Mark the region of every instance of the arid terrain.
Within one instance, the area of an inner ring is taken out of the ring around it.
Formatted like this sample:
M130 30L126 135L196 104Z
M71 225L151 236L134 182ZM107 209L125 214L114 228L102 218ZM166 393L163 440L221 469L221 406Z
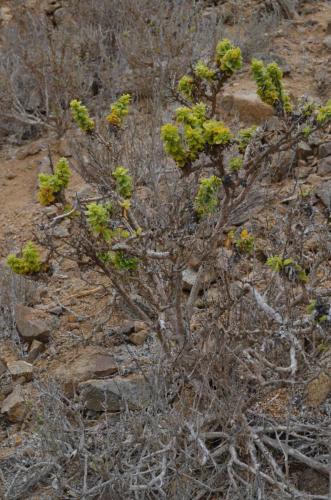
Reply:
M295 145L295 150L277 152L272 159L271 171L254 185L244 205L230 216L225 232L247 230L254 235L254 253L238 257L230 240L225 238L207 271L211 274L196 298L189 324L192 340L190 350L169 341L172 358L164 354L156 326L132 312L107 276L66 246L77 230L79 217L64 217L61 203L43 207L38 200L38 173L49 173L59 158L66 157L73 171L66 193L67 202L94 197L102 191L81 172L88 151L69 114L56 103L80 97L96 118L102 116L122 91L134 95L132 116L121 157L136 168L137 213L148 205L142 220L157 220L159 205L168 203L167 193L176 190L158 175L159 193L149 183L149 169L174 166L163 155L159 137L160 124L169 121L176 102L169 88L201 53L203 57L225 36L241 47L244 59L243 67L224 87L217 100L217 116L236 129L269 122L271 133L278 125L272 107L258 99L249 63L253 56L269 63L275 60L284 72L284 87L294 103L305 95L320 104L331 98L331 3L327 1L260 1L168 2L164 1L112 2L114 27L107 23L107 1L2 1L0 8L0 117L0 493L0 499L162 499L331 499L331 318L322 324L308 316L307 307L314 298L326 307L331 304L330 237L331 195L331 131ZM16 276L6 265L7 254L17 254L30 239L38 245L46 268L36 276ZM265 263L277 251L283 258L296 256L309 275L308 284L294 283L270 272ZM193 251L183 273L181 293L188 298L198 275L197 257ZM198 11L196 29L179 25L194 15ZM46 227L52 227L52 243L44 239ZM144 312L144 302L137 293L133 299ZM58 75L48 81L48 71ZM79 53L82 69L74 58ZM157 234L157 221L150 232Z

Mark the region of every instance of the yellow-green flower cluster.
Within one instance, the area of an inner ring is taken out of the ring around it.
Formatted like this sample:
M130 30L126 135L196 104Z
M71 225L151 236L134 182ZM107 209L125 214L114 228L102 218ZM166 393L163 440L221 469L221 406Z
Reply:
M249 233L249 231L245 228L240 232L240 237L236 240L235 244L237 248L240 252L250 254L254 252L255 239L253 235Z
M87 205L86 215L88 223L92 231L96 234L102 236L105 241L109 241L111 238L111 231L109 227L109 209L107 206L93 202Z
M95 127L95 122L90 117L86 106L82 105L81 101L75 99L70 102L70 107L73 119L80 129L85 132L89 133L93 131Z
M107 117L107 121L112 125L119 127L122 125L124 118L128 115L129 111L129 106L131 102L131 94L123 94L115 103L111 105L111 113Z
M329 121L331 120L331 100L328 100L328 101L325 106L323 106L320 108L316 118L318 123L324 124Z
M216 52L215 56L216 62L219 68L228 76L232 75L236 71L241 69L243 61L241 51L239 47L235 47L228 39L224 39L219 41L216 47Z
M121 166L118 166L112 174L112 176L116 179L117 185L117 190L120 196L121 196L126 199L127 199L131 198L133 189L133 182L132 178L128 173L128 169L125 168Z
M202 61L198 61L194 68L194 74L199 78L203 80L212 81L214 80L216 75L216 71L212 69L211 69Z
M34 274L40 272L41 268L41 264L39 252L37 247L30 240L23 248L21 257L17 257L16 255L12 254L8 256L6 261L8 266L17 274L25 275L29 275Z
M239 171L242 167L243 163L243 158L238 156L239 157L232 157L229 161L229 167L230 171L234 173Z
M222 122L214 120L207 120L206 117L207 112L206 105L202 103L198 103L191 108L185 107L178 108L176 112L176 118L177 124L165 124L161 129L161 135L164 143L164 147L167 154L172 157L179 167L181 167L190 162L194 161L207 145L224 145L229 143L232 137L229 129Z
M68 186L69 180L71 176L71 173L68 161L66 158L62 158L56 163L54 174L50 175L42 173L39 174L39 189L38 198L41 204L46 206L51 204L55 202L58 194L64 189Z
M213 213L216 210L219 203L218 192L222 180L214 175L208 178L201 178L200 183L199 189L195 201L195 209L199 217L203 217Z
M257 128L256 126L253 126L246 129L241 129L238 134L237 140L238 144L238 148L240 153L244 153L248 145L253 137L255 133Z
M284 272L290 275L292 270L299 280L300 281L305 283L309 280L305 270L291 258L287 258L283 259L280 255L276 255L267 259L267 265L274 271L279 273Z
M264 102L275 107L280 103L286 112L290 112L292 109L288 95L284 92L282 80L283 76L282 71L276 63L272 63L266 66L265 67L261 60L253 59L251 66L253 76L257 84L258 89L257 92L263 102Z
M192 100L193 96L194 84L194 78L188 75L184 75L179 81L178 83L177 90L185 97L189 100Z

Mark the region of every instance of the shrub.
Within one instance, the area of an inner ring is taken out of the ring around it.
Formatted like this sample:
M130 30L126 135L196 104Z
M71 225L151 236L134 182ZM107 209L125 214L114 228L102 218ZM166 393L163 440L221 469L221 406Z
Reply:
M232 228L244 224L239 219L249 220L262 183L270 172L275 155L295 147L305 135L305 128L321 133L329 125L328 110L317 106L308 113L301 104L292 112L288 106L278 69L259 65L258 88L265 99L270 99L279 117L277 130L262 126L257 130L231 131L216 115L216 97L241 64L239 52L227 39L218 44L216 54L181 81L178 107L171 121L162 127L161 134L166 156L162 156L162 148L153 135L160 116L148 116L143 124L122 114L120 127L115 123L109 126L106 116L96 120L92 131L82 123L84 133L78 136L77 150L88 157L88 162L76 161L82 177L99 191L93 200L81 198L77 204L79 216L72 218L70 236L64 239L62 250L66 257L84 262L84 270L97 280L113 290L123 314L133 319L143 319L161 344L154 358L158 383L149 408L142 412L122 414L116 430L123 432L122 442L118 443L118 433L111 429L117 439L104 441L114 447L101 457L117 456L121 474L110 460L104 482L104 461L90 463L84 450L78 450L77 475L87 472L74 491L85 497L108 493L109 477L113 479L109 496L129 498L134 495L192 498L210 497L249 498L271 495L300 498L305 495L278 464L281 449L285 449L290 467L298 461L328 474L323 458L327 440L324 427L302 425L301 411L292 419L286 414L281 424L261 405L257 408L256 393L269 402L272 389L302 387L300 373L306 341L312 354L311 329L301 318L307 291L304 286L307 275L302 265L285 255L299 255L301 240L291 236L301 218L293 211L290 225L282 224L283 215L276 217L272 238L268 228L263 227L267 245L273 249L268 265L284 279L266 280L259 259L237 259L237 252L252 253L255 239L244 227L237 239ZM323 248L310 275L316 284L319 263L328 259ZM56 217L45 229L44 245L51 246L52 229L58 221ZM211 301L207 288L212 279L217 298ZM138 142L137 135L146 127L146 141ZM135 446L126 437L136 429ZM99 477L91 484L97 466ZM268 193L261 202L269 204ZM146 430L143 440L139 439L142 429ZM149 371L145 376L149 383L152 377ZM322 442L318 449L310 443ZM212 79L206 68L215 72ZM153 111L158 114L157 99ZM64 442L58 437L56 447ZM77 449L72 442L67 449ZM303 294L296 293L299 284ZM121 427L127 417L126 428Z
M34 244L34 243L30 241L23 247L22 252L22 257L17 257L16 255L12 254L7 257L7 264L16 274L27 275L31 275L40 272L42 266L38 249Z

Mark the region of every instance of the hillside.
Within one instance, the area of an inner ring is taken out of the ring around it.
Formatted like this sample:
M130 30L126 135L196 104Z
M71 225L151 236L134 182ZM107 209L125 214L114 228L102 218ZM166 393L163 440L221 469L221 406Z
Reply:
M11 1L2 2L0 9L0 439L0 497L7 500L163 498L186 499L330 499L331 346L331 234L331 123L311 118L311 131L300 130L310 108L317 115L331 96L331 5L329 1L159 1ZM278 63L283 75L276 105L268 101L252 76L251 59ZM60 158L66 158L72 174L67 188L59 189L51 203L43 206L38 199L38 175L54 176ZM6 263L8 254L19 256L29 240L38 247L42 264L37 273L15 274ZM193 90L193 101L178 91L177 82L187 71L193 81L196 62L210 58L215 68L212 78ZM227 75L218 41L226 38L241 49L242 66ZM91 129L72 119L72 99L81 99L90 114ZM184 144L160 128L174 123L183 135L191 125L198 135ZM208 118L187 111L202 96L212 110ZM256 125L244 147L237 138L252 125ZM131 96L129 114L119 101L122 94ZM177 106L184 106L182 126L173 117ZM233 154L242 161L231 168ZM289 112L284 95L294 104ZM203 192L203 178L210 182Z

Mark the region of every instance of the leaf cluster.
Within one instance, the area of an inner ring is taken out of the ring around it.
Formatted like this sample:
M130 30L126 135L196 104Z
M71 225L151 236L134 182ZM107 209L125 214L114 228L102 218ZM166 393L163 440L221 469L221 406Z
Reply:
M54 174L48 174L40 173L38 177L39 181L39 188L38 199L42 205L47 206L55 202L58 196L68 185L71 176L71 172L67 158L60 158L56 165L54 170Z
M129 111L129 106L131 102L131 94L123 94L116 102L111 105L111 110L110 114L106 118L108 122L112 125L116 127L121 127L124 118L128 115Z
M86 133L90 133L94 130L95 126L95 122L90 118L89 113L86 107L79 100L75 99L70 102L70 107L73 119L80 129Z
M30 240L22 249L22 256L18 257L12 253L8 256L6 261L8 266L17 274L25 275L29 275L34 274L40 272L41 268L41 264L40 255L37 247Z

